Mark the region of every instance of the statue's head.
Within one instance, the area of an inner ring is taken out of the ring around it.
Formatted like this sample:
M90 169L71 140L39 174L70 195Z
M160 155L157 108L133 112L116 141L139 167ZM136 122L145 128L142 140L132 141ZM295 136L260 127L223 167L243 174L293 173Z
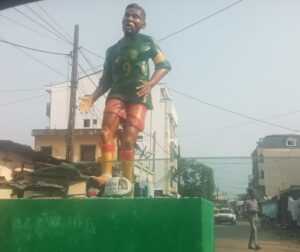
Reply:
M144 9L139 5L134 3L128 5L125 10L124 16L122 21L123 31L125 35L132 35L137 33L142 29L145 27L146 23L145 24L146 15Z

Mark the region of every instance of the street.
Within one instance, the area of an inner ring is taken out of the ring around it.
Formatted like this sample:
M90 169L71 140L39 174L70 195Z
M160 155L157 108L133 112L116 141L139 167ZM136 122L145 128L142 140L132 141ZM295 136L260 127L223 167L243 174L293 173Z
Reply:
M215 231L216 243L216 252L243 252L250 251L247 247L248 243L249 227L247 222L241 222L237 225L216 225ZM269 229L259 229L259 240L262 247L260 251L271 252L293 252L300 251L300 244L299 240L300 234L298 234L298 242L295 234L289 234L280 230L268 228Z

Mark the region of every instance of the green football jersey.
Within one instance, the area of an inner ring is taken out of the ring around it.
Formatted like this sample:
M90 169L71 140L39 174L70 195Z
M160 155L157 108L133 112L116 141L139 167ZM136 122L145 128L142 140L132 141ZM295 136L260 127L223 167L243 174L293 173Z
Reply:
M142 85L142 81L146 81L150 79L149 60L152 59L156 69L165 69L170 70L171 66L158 46L156 45L151 37L139 33L132 37L124 37L114 45L107 50L105 63L104 66L104 74L109 83L110 90L108 98L117 98L129 103L142 103L146 105L148 109L152 109L152 104L151 95L140 97L137 96L137 87Z

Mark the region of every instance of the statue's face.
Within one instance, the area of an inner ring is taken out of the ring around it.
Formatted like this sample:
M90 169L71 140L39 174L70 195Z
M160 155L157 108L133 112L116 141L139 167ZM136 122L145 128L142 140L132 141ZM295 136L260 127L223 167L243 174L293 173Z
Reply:
M133 34L138 33L140 29L141 29L145 26L145 22L143 14L141 10L136 8L127 8L125 12L122 23L123 26L123 30L126 35L130 35Z

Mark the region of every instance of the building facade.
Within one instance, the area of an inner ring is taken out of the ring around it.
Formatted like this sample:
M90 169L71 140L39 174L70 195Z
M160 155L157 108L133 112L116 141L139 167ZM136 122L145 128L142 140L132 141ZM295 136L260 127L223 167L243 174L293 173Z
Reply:
M148 194L152 195L156 194L161 195L177 195L177 182L173 175L176 171L177 167L178 142L176 134L176 129L178 125L178 121L175 107L166 87L162 84L156 86L152 91L153 102L154 110L148 111L144 132L139 135L136 152L135 172L136 182L143 188L147 187ZM99 146L100 138L101 125L105 103L105 96L98 99L90 113L81 113L78 108L81 97L94 91L100 77L98 73L80 78L77 90L76 99L75 126L73 133L73 162L97 161L101 156L101 151ZM34 138L34 149L41 150L57 158L66 159L66 141L69 112L70 94L70 83L66 83L50 87L48 88L49 100L47 104L47 115L49 119L49 125L44 129L35 129L31 131ZM117 154L115 158L117 160Z
M281 191L286 190L292 186L300 185L300 135L271 135L263 138L258 141L256 149L252 152L252 161L253 165L252 170L252 179L251 186L255 188L259 198L272 197L280 194Z

